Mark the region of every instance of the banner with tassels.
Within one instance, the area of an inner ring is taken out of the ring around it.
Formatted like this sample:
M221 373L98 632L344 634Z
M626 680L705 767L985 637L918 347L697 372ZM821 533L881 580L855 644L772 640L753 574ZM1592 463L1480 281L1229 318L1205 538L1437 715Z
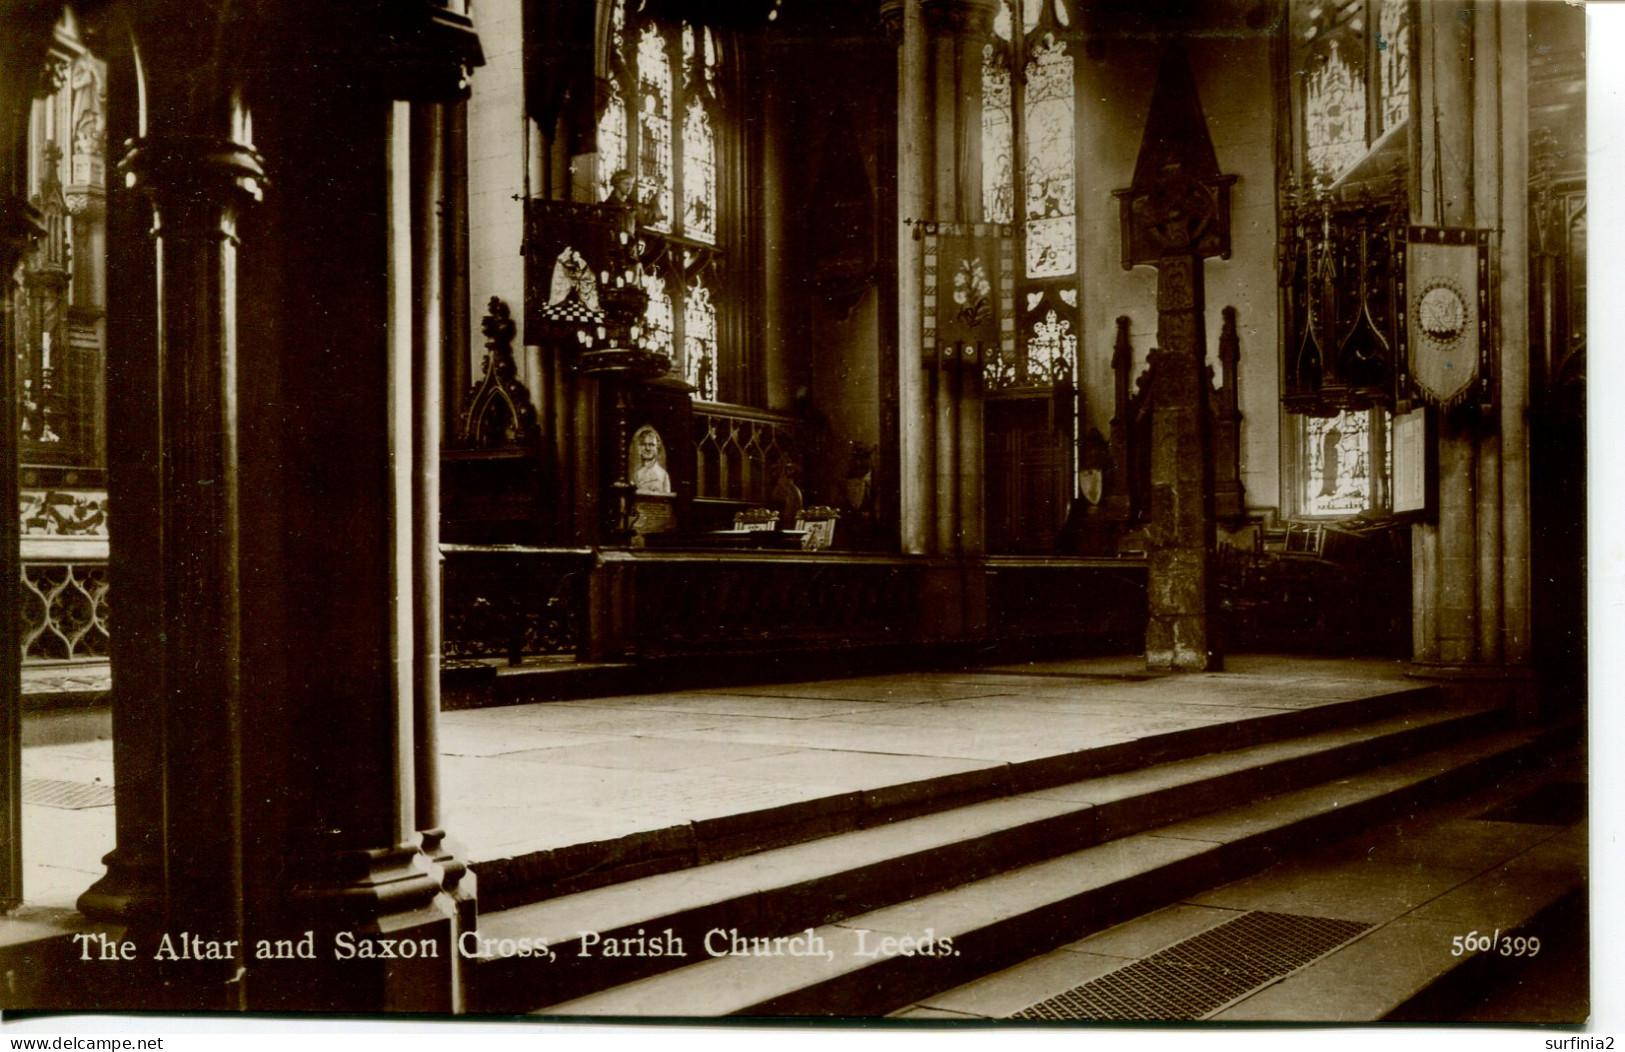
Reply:
M1489 390L1491 339L1490 331L1488 230L1409 227L1399 301L1403 313L1397 325L1412 380L1425 403L1448 409Z
M923 367L977 371L996 358L1013 352L1015 341L1014 280L1014 242L1008 225L925 223L923 233Z

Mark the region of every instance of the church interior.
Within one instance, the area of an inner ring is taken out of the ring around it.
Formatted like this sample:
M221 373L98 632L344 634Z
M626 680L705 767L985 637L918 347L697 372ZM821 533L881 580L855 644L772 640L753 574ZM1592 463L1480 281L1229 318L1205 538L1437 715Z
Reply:
M372 0L333 7L280 0L5 0L0 12L0 420L15 452L0 457L0 568L19 599L0 651L0 1008L591 1016L837 1015L926 1020L1584 1019L1586 1011L1586 12L1572 4L1509 0ZM1560 996L1518 969L1544 942ZM1488 923L1494 945L1454 946Z

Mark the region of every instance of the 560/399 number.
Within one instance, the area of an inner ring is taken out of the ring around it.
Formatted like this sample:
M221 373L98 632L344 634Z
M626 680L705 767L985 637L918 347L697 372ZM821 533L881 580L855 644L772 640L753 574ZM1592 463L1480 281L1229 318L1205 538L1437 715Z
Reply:
M1475 930L1465 935L1455 936L1452 941L1452 956L1461 956L1466 953L1485 952L1494 952L1506 957L1534 957L1540 952L1541 946L1539 937L1508 934L1503 935L1499 928L1492 933L1481 933Z

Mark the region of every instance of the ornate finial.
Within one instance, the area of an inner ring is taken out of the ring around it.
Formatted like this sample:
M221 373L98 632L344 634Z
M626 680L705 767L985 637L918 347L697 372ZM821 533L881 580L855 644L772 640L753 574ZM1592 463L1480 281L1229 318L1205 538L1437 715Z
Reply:
M511 345L516 335L517 329L511 317L511 310L500 297L492 296L488 304L488 313L481 321L481 330L487 341L486 348L494 354L505 356L510 362L512 358Z
M1120 315L1116 320L1116 336L1111 364L1114 370L1125 370L1132 364L1133 348L1130 336L1131 318L1127 315Z
M517 369L512 350L517 329L508 306L500 297L492 296L488 304L488 313L481 321L481 330L487 341L484 374L472 391L460 438L466 444L479 448L523 444L531 440L536 430L536 416L527 387L516 377Z

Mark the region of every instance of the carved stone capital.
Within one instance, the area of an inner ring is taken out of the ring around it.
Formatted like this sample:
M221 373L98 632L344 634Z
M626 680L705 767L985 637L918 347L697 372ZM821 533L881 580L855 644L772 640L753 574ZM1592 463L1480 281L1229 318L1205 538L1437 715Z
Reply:
M162 212L167 208L209 206L227 208L262 199L265 174L261 157L251 146L225 139L197 136L151 136L136 140L119 166L128 186L148 192Z
M904 0L881 0L878 10L878 16L883 30L894 47L902 43L904 18Z
M99 186L89 185L87 186L75 186L67 188L64 195L67 211L77 219L93 221L104 217L106 210L106 191Z

